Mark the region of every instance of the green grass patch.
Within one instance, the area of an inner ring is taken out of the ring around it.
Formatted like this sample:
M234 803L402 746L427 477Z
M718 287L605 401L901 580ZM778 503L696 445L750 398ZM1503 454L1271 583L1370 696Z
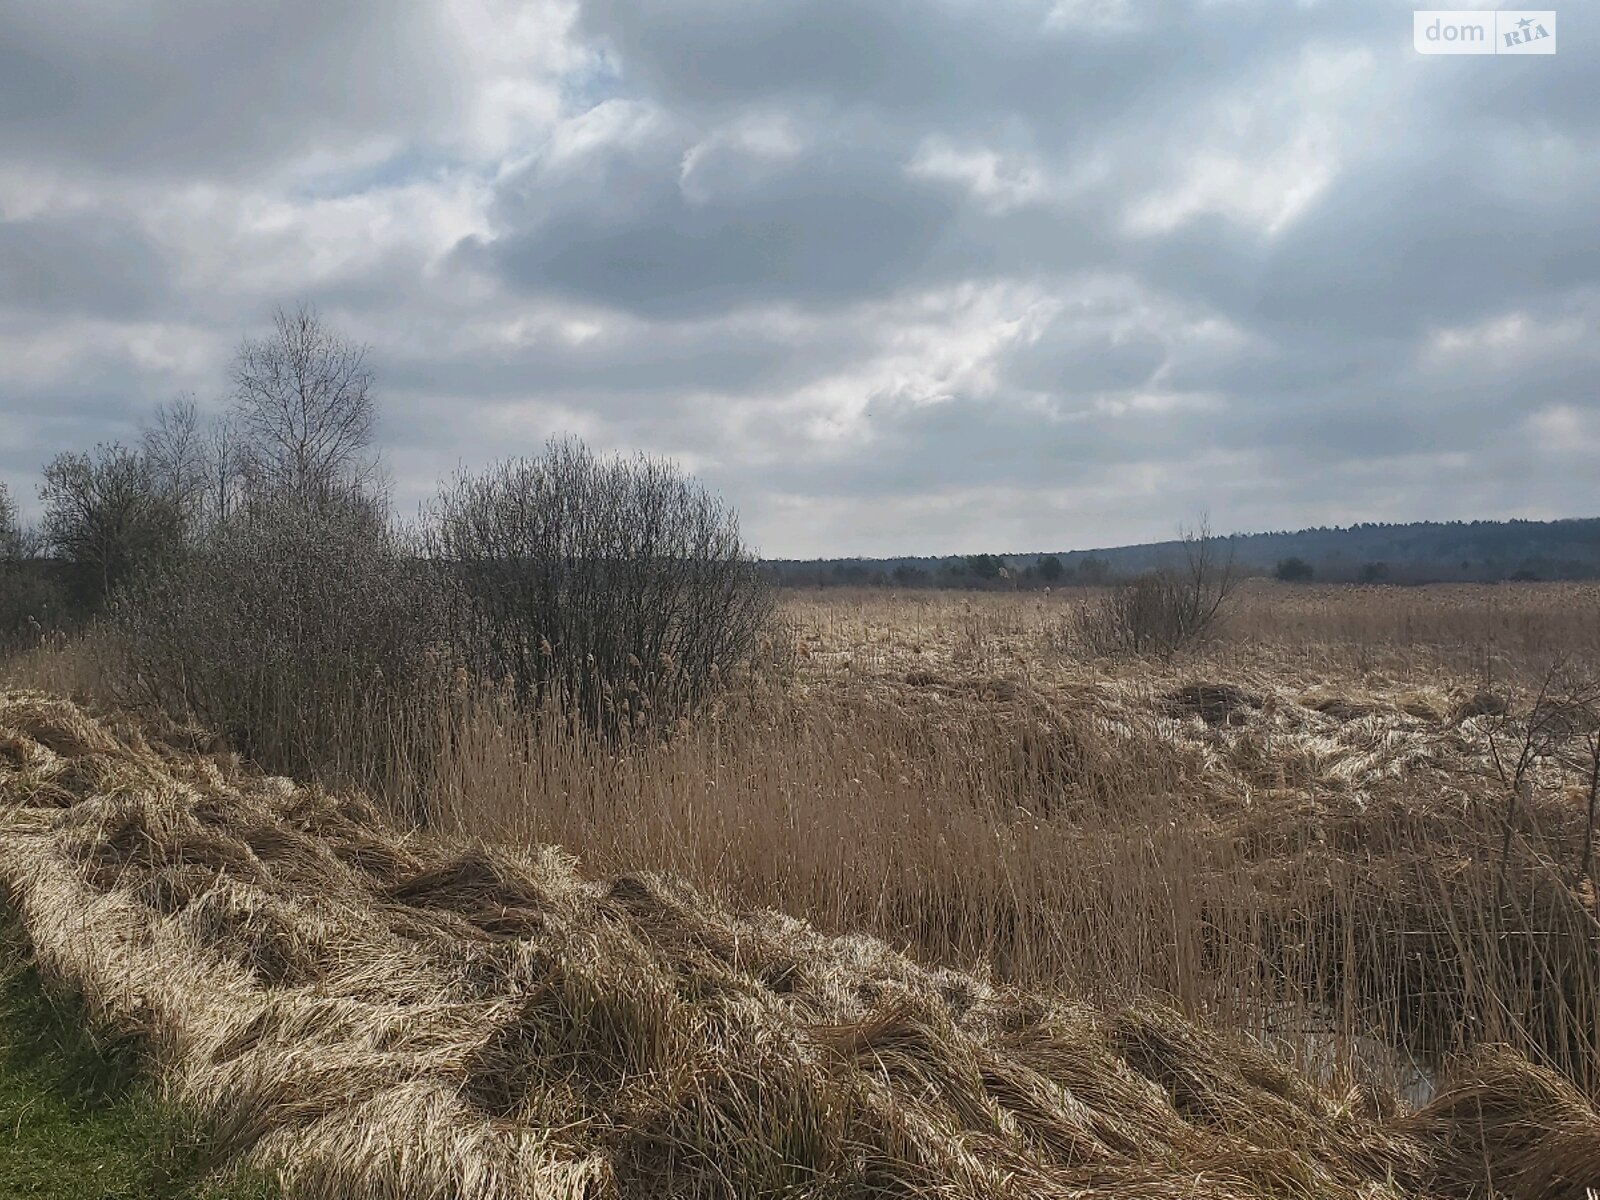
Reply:
M135 1042L89 1030L79 1005L66 998L48 996L11 936L0 943L0 1196L10 1200L277 1200L281 1193L270 1179L257 1176L217 1177L203 1132L160 1099L140 1071L140 1048Z

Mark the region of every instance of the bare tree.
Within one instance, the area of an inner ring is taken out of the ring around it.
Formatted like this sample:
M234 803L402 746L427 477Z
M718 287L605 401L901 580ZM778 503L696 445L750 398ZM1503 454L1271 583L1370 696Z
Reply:
M91 454L63 453L46 466L40 496L45 506L44 529L49 545L66 564L73 601L84 611L97 612L114 590L138 568L159 559L177 548L182 536L182 515L161 489L146 457L116 443L97 446Z
M154 484L181 515L190 530L198 524L207 483L205 437L197 406L192 396L183 396L159 406L151 423L142 431L141 448Z
M46 540L41 530L36 526L24 524L19 510L7 486L0 481L0 566L31 563L40 558L45 549Z
M1506 793L1500 857L1500 887L1502 894L1520 808L1534 795L1537 766L1549 760L1582 772L1587 781L1586 795L1587 817L1574 886L1589 872L1597 809L1600 805L1600 678L1575 667L1561 654L1544 671L1525 713L1515 711L1509 703L1498 703L1496 711L1485 712L1486 743L1493 768ZM1474 702L1468 716L1488 706Z
M1575 888L1587 877L1592 877L1592 867L1597 820L1600 815L1600 730L1591 730L1585 734L1584 748L1587 757L1586 820L1579 853L1577 871L1572 884ZM1593 889L1597 919L1600 919L1600 888Z
M240 431L238 413L226 412L217 417L206 431L201 449L204 484L202 507L206 520L212 527L226 523L235 510L239 490L245 474L247 456Z
M0 480L0 562L10 562L22 557L23 533L17 508L5 483Z
M60 626L64 618L59 590L49 572L49 564L38 560L41 542L37 532L22 525L16 506L5 484L0 481L0 652L35 643L43 634Z
M345 340L328 329L315 309L303 304L292 311L277 309L273 334L260 340L246 339L236 355L233 372L236 406L251 475L268 486L304 495L370 479L375 467L371 444L375 415L372 374L366 365L367 347Z

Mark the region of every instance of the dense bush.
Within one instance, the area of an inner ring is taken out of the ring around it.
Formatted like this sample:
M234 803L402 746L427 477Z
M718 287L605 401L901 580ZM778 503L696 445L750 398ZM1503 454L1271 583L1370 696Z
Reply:
M115 604L113 626L125 651L129 698L193 717L227 734L237 748L280 771L346 778L387 788L396 774L420 768L427 732L417 714L419 700L440 695L449 658L439 643L449 623L447 595L438 578L394 532L380 503L355 491L329 492L317 498L286 491L252 498L235 518L209 531L182 561L138 577Z
M141 569L156 567L170 559L181 546L184 535L183 511L160 485L149 457L115 443L97 446L92 453L61 453L45 469L41 497L44 503L44 533L50 551L62 563L68 598L82 615L100 613L119 586Z
M1311 564L1296 555L1277 562L1273 577L1282 582L1308 582L1314 578L1315 572Z
M18 560L0 560L0 654L35 646L47 635L70 627L71 619L66 599L49 562L35 557Z
M998 581L1006 576L1005 560L998 555L990 554L975 554L966 556L962 565L966 574L975 580L983 582Z
M455 641L481 677L509 683L526 705L558 699L604 732L671 719L693 705L723 672L749 654L773 607L772 587L740 539L735 515L669 463L647 458L600 458L576 441L555 441L537 458L512 460L481 474L463 474L444 490L430 518L431 553L460 583L466 599Z
M22 525L18 511L5 485L0 482L0 654L36 644L44 634L62 627L67 619L65 598L56 580L50 563L39 555L40 539Z

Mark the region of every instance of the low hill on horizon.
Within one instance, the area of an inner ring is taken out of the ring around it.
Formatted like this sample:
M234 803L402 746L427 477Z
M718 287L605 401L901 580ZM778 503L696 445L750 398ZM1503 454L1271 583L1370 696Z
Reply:
M1247 575L1272 574L1292 559L1310 567L1310 580L1380 583L1491 582L1506 580L1580 580L1600 578L1600 517L1542 521L1529 520L1378 523L1227 535L1215 539ZM1040 586L1102 583L1182 560L1184 543L1177 539L1136 545L1021 553L767 561L783 583L793 586L984 586L1024 582ZM1060 561L1060 574L1047 563L1051 558Z

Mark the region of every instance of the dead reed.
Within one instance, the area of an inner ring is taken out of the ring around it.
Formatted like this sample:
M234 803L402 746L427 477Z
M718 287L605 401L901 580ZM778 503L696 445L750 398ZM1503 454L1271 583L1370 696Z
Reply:
M872 937L827 935L771 910L733 910L684 883L647 873L591 877L555 848L507 849L390 832L362 797L300 786L192 752L194 731L98 719L64 700L0 693L0 884L44 979L82 995L95 1021L141 1043L149 1069L210 1128L219 1163L244 1160L279 1170L293 1196L660 1197L850 1196L1037 1197L1515 1197L1519 1200L1583 1200L1600 1147L1600 1118L1565 1079L1504 1052L1474 1060L1456 1087L1413 1114L1374 1087L1335 1093L1246 1041L1196 1026L1164 1006L1093 1006L974 973L918 965ZM1529 1151L1537 1127L1559 1152Z
M835 932L867 931L934 963L970 966L1104 1003L1151 995L1261 1031L1342 1076L1374 1070L1372 1040L1401 1048L1401 1062L1375 1064L1394 1077L1484 1042L1505 1042L1561 1069L1590 1093L1600 1087L1600 912L1585 862L1595 831L1584 824L1582 730L1531 763L1514 810L1495 758L1527 725L1533 667L1585 628L1566 589L1516 589L1489 621L1487 602L1461 588L1398 598L1412 617L1368 613L1394 590L1256 588L1244 591L1223 641L1181 661L1079 660L1060 651L1053 626L1066 602L1054 597L869 593L787 598L793 668L749 678L678 736L625 750L585 737L553 713L532 719L481 696L450 709L438 774L427 786L427 806L439 827L519 844L561 843L601 872L648 868L687 878L731 903L777 906ZM1321 641L1274 610L1284 591L1304 615L1322 605ZM1486 660L1479 638L1496 629L1521 631Z

